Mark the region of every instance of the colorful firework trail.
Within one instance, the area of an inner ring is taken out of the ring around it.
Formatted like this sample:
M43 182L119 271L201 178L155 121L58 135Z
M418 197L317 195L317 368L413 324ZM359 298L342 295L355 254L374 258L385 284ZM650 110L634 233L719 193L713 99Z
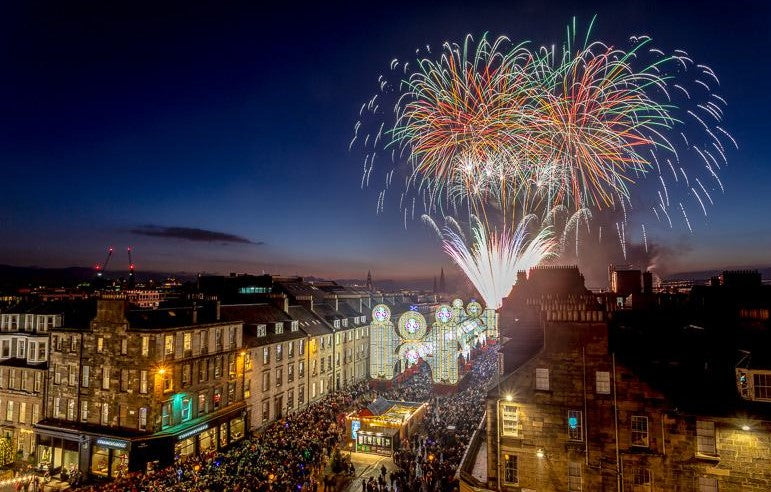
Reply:
M502 301L511 291L518 271L526 271L553 256L556 244L552 239L550 228L540 228L532 236L528 231L534 216L525 217L511 232L504 228L500 233L488 231L483 222L473 216L472 220L470 245L457 223L449 224L441 230L429 216L424 215L422 219L437 232L442 241L443 249L466 275L482 297L487 307L497 309L501 307Z
M382 74L378 80L380 92L362 105L351 146L360 145L365 151L362 186L369 183L377 156L391 157L376 209L382 210L395 173L405 180L399 201L406 227L408 217L415 218L416 201L423 214L468 216L475 244L494 236L496 245L504 242L496 231L511 231L509 224L519 224L523 217L536 216L564 251L569 231L574 232L578 256L580 224L586 223L586 238L592 234L590 220L597 220L597 237L601 239L603 219L615 222L621 252L626 255L629 223L639 210L651 211L658 222L671 228L679 217L690 232L694 227L686 210L692 208L705 216L715 193L724 191L717 171L727 164L727 146L739 147L729 133L721 127L726 101L712 91L720 83L712 68L694 62L685 51L675 50L670 56L653 46L650 36L630 36L631 47L626 50L591 39L591 25L579 43L574 21L561 48L531 49L528 43L515 44L503 36L491 41L486 35L476 42L468 35L462 44L445 43L437 56L428 47L415 63L392 61L390 68L401 81L395 84ZM648 230L641 223L642 238L647 250Z

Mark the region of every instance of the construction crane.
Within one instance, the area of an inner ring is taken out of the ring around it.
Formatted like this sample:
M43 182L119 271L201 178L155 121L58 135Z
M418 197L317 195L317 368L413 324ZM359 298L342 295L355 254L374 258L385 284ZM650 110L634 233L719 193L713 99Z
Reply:
M97 277L101 278L106 270L113 253L113 248L109 246L107 253L105 261L101 264L97 264L95 268L97 273Z
M135 275L134 277L135 270L135 266L132 259L132 248L129 246L127 250L129 265L129 269L128 284L129 288L133 287L135 283Z

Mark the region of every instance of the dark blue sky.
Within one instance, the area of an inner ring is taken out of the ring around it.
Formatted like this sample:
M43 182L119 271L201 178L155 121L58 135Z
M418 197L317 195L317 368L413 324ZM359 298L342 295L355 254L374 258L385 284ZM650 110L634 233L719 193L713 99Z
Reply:
M668 271L728 266L769 264L771 192L770 83L771 16L767 2L600 2L586 7L583 2L510 1L493 4L364 2L263 7L252 1L245 6L155 2L151 4L100 2L7 2L0 9L0 160L3 198L0 204L0 263L60 266L92 264L102 259L105 247L134 245L139 268L181 271L265 271L342 277L363 276L369 268L381 277L432 275L448 262L419 222L404 230L395 204L376 216L377 189L359 190L361 157L346 150L360 104L377 90L376 79L392 58L414 56L415 48L486 31L541 43L559 42L573 14L586 24L597 13L596 37L623 45L630 34L650 34L663 49L684 48L698 60L711 66L721 78L721 94L728 100L727 123L740 145L722 176L726 189L708 219L695 225L692 236L679 231L651 238L675 253L666 258ZM206 230L238 237L211 236Z

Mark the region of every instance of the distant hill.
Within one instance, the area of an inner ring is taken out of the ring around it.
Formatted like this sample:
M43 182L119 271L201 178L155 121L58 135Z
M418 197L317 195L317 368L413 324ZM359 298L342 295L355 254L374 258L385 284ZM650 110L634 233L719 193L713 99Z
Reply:
M693 281L704 280L708 280L713 277L718 276L724 271L731 270L757 270L765 281L771 279L771 267L726 267L726 268L677 273L671 274L666 276L666 280L689 280Z
M4 290L25 287L45 286L50 287L68 287L92 280L95 274L94 269L86 267L69 267L57 268L30 266L16 266L0 264L0 289ZM190 280L195 278L195 274L185 272L172 274L167 272L139 271L136 279L143 282L150 278L163 279L172 276L184 280ZM127 276L127 272L113 271L107 270L106 278L116 278Z

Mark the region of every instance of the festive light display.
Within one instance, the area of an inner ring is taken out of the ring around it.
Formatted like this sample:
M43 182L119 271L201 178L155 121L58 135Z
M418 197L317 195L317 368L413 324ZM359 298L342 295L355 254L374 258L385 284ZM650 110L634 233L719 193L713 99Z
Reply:
M452 305L443 304L437 307L433 313L434 322L428 327L424 315L417 310L409 310L401 314L395 327L391 320L391 310L386 304L374 306L372 316L373 321L370 327L370 373L372 378L382 380L391 380L394 376L397 363L402 371L416 364L422 359L431 366L434 382L445 384L457 384L460 376L459 357L468 362L472 348L477 344L484 344L488 336L497 336L497 314L492 310L483 310L481 305L474 301L464 306L462 299L455 299Z

